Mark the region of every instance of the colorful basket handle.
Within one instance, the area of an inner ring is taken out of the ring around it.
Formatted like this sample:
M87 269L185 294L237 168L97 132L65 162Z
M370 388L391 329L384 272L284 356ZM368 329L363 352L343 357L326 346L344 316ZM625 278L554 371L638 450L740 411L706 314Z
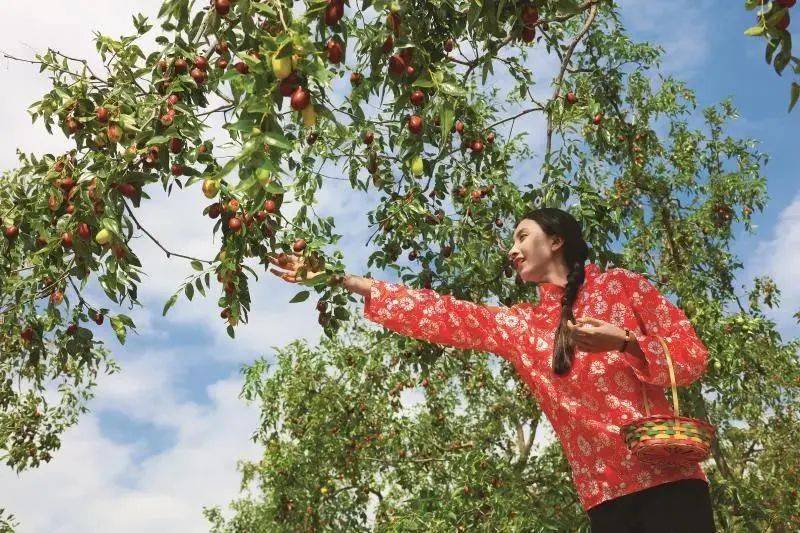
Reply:
M677 388L672 360L667 344L662 337L658 336L657 337L663 348L667 362L670 379L673 404L674 410L674 414L676 417L680 416ZM646 416L651 416L647 395L645 382L641 382L642 391Z

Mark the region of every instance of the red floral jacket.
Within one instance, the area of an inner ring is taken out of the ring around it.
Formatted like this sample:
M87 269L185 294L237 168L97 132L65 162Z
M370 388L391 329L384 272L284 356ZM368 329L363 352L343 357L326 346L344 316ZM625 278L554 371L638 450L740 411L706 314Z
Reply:
M539 304L525 302L508 307L481 305L438 293L430 289L413 289L401 284L375 280L365 300L364 317L400 334L438 344L493 353L510 361L531 390L555 431L571 467L573 480L583 508L587 510L605 501L671 481L689 478L708 479L699 464L678 468L663 468L642 463L632 456L620 434L620 426L645 415L641 387L646 387L652 414L671 413L671 406L663 392L669 385L669 374L662 347L656 336L661 336L669 346L678 385L688 385L705 371L707 351L683 311L669 301L642 275L618 267L602 273L594 263L587 263L585 280L578 293L573 310L575 317L590 316L630 329L644 352L646 361L616 350L594 353L576 350L572 368L565 376L558 376L551 369L553 344L560 313L560 301L564 288L552 283L538 284Z

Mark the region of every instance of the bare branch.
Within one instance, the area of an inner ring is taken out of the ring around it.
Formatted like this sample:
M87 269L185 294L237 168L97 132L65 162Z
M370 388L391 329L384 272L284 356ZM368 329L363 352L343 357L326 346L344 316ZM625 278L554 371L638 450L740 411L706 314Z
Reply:
M191 260L198 261L202 263L213 264L213 260L207 260L185 255L183 254L172 252L167 249L151 234L140 224L127 202L123 202L126 209L135 223L138 229L144 232L150 239L154 243L166 253L167 259L174 255L174 256Z

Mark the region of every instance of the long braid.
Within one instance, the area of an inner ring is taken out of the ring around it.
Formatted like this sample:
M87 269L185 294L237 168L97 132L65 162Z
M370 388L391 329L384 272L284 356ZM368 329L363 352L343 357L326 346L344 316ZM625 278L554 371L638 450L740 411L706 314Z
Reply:
M567 278L567 283L561 301L561 313L559 325L555 337L556 341L552 361L552 365L556 374L561 375L566 374L571 367L574 357L574 345L570 340L567 322L574 321L573 306L579 290L585 280L584 257L571 262L571 266Z

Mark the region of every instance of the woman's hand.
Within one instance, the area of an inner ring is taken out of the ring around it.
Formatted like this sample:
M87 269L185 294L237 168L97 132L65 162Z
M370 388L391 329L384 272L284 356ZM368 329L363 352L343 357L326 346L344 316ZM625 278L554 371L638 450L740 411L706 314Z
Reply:
M269 256L270 263L280 268L280 270L271 267L270 271L277 276L286 281L294 283L306 280L310 280L324 272L324 265L319 263L315 264L313 260L308 261L302 255L294 253L290 254L282 253L275 257Z
M576 320L576 322L568 321L567 326L570 332L571 338L577 349L589 352L598 352L616 350L620 350L625 339L625 332L622 328L607 322L591 317L581 317Z

